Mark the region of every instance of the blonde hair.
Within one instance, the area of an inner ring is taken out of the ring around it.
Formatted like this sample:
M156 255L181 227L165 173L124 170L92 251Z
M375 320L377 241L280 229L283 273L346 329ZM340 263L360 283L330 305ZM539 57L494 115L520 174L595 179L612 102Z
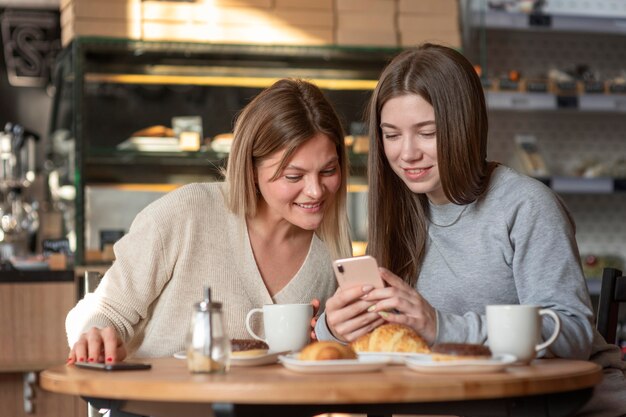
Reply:
M235 123L233 143L225 175L228 189L226 197L229 210L242 217L255 217L259 196L257 192L255 167L264 160L279 151L286 151L272 180L279 175L297 148L319 133L326 135L335 145L339 160L341 176L341 184L316 233L326 243L332 258L351 256L349 227L346 207L347 193L348 159L344 141L344 132L336 112L318 87L306 81L294 79L282 79L258 94L239 114Z

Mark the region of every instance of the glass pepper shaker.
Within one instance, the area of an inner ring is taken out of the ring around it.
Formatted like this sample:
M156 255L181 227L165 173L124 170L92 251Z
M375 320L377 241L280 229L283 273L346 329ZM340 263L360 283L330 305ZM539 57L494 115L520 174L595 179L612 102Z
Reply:
M190 371L196 373L224 373L228 371L230 363L231 348L229 339L226 333L223 318L221 303L211 302L210 288L206 287L204 290L205 294L204 300L195 304L190 327L187 343L187 364Z

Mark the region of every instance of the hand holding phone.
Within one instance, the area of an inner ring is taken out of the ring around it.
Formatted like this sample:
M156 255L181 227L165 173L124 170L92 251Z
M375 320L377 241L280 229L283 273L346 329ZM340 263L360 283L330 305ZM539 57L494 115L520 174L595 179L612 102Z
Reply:
M151 368L151 364L146 363L130 362L103 363L87 362L76 362L75 366L85 369L108 371L133 370L143 370Z
M361 286L370 285L376 288L384 288L385 284L380 275L376 259L368 255L349 258L339 259L332 262L335 275L340 287L344 289L356 286Z

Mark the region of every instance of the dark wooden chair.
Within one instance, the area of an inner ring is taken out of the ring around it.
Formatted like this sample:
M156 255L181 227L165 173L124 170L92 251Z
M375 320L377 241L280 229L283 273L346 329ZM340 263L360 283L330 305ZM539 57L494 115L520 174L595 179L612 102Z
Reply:
M601 289L598 306L596 328L608 343L617 343L616 333L618 324L619 307L620 303L626 302L626 278L620 270L613 268L604 268L602 278Z

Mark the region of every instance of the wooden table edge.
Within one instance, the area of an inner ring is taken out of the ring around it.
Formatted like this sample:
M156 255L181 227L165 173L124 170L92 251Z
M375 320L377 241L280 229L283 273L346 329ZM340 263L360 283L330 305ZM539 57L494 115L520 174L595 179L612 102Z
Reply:
M168 358L149 359L157 371L129 371L131 376L128 380L118 372L107 375L103 372L68 368L64 365L45 370L40 375L40 387L52 392L86 397L146 401L181 402L226 402L242 404L288 404L393 403L487 399L546 394L578 390L592 387L602 380L602 368L595 363L584 361L569 361L563 362L577 365L579 370L570 372L564 377L547 376L537 379L521 376L525 370L513 368L511 373L482 375L482 383L462 382L470 378L458 375L459 383L445 382L453 380L450 375L444 377L424 375L400 366L391 368L382 376L386 383L383 387L371 382L381 379L381 372L358 373L356 378L333 380L333 375L310 375L295 374L279 365L245 369L253 375L261 373L260 379L238 379L237 373L241 368L235 369L231 378L227 375L209 376L177 372L174 377L160 379L161 366L171 367L175 362L184 366L184 362ZM262 384L265 372L277 372L280 377L272 379L272 384ZM543 361L565 361L557 358ZM210 384L202 384L198 381L210 381ZM556 362L544 362L552 366ZM142 375L133 372L147 372ZM540 367L543 362L537 361Z

